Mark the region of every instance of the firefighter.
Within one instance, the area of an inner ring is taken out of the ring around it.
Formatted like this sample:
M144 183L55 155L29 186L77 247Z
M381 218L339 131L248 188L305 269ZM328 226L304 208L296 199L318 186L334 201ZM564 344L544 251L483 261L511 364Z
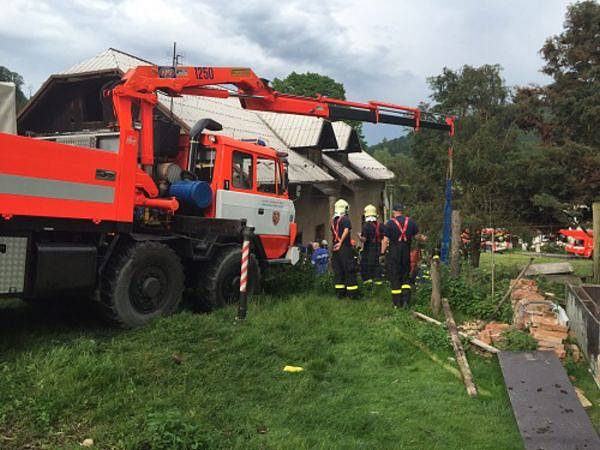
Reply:
M395 309L401 307L407 308L410 302L412 287L410 283L410 265L411 243L413 239L424 241L426 237L420 234L416 222L403 213L405 207L401 204L393 205L392 218L386 223L382 245L381 255L386 254L386 264L387 276L391 286L392 301Z
M381 249L381 243L384 236L384 228L382 223L377 220L377 208L372 205L367 205L364 209L364 214L365 220L359 237L363 245L363 250L361 256L361 274L365 287L372 287L373 283L377 284L381 284L381 268L379 260Z
M332 266L334 273L335 290L338 297L342 298L347 295L348 297L355 298L359 295L356 275L356 265L354 257L354 251L351 240L351 223L348 215L349 205L345 200L340 199L335 203L334 210L334 216L331 221L331 229L333 238L332 255Z

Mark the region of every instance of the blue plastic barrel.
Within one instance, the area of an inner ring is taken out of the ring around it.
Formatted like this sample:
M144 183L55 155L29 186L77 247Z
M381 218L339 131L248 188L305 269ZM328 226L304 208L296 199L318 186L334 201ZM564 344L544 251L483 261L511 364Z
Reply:
M185 180L183 181L179 181L171 184L169 190L169 194L175 197L179 202L188 207L193 206L200 208L205 208L211 204L212 200L212 190L209 184L203 181L193 181Z

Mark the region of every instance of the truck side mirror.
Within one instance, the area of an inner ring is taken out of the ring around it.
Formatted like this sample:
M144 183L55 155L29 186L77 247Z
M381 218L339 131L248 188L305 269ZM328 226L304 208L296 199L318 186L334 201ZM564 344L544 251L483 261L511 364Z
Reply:
M288 195L291 200L296 200L300 197L301 191L301 185L297 184L299 185L295 185L294 189L289 191Z

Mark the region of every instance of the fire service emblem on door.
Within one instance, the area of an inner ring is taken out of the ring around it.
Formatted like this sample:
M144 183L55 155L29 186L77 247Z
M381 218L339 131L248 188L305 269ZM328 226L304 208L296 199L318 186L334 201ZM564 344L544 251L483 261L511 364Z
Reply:
M280 212L278 211L274 211L272 215L272 221L274 225L278 225L278 224L280 221Z

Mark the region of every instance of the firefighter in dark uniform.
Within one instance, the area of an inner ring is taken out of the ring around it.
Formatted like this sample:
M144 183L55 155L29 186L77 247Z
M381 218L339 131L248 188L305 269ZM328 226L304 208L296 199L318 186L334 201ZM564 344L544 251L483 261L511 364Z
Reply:
M340 298L347 296L353 298L359 297L358 287L356 275L356 265L354 255L354 251L351 240L351 223L348 215L349 205L345 200L341 199L335 203L334 210L335 214L331 221L331 229L333 238L332 255L332 266L334 273L334 281L336 294Z
M404 206L401 204L395 204L392 213L393 217L385 224L385 236L382 243L382 254L386 254L386 264L387 276L391 286L392 301L395 308L403 307L407 308L409 304L412 288L410 281L410 264L411 244L413 239L425 241L426 237L420 234L416 222L403 214Z
M365 220L359 237L364 246L361 255L361 274L365 287L370 288L373 284L382 285L381 276L381 266L379 261L381 249L381 245L384 235L384 227L382 223L377 220L377 210L375 206L371 205L367 205L364 209L364 214Z

